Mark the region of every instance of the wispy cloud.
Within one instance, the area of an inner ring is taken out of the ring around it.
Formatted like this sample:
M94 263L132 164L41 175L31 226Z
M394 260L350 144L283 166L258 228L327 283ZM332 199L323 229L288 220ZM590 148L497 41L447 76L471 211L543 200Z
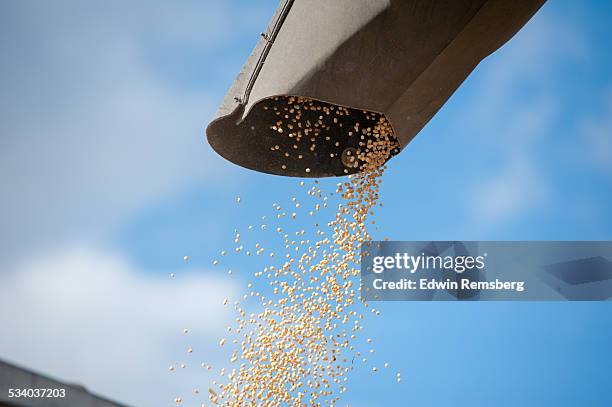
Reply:
M608 90L603 99L603 107L598 115L591 115L585 118L581 124L581 130L582 138L587 147L587 160L589 164L603 170L612 176L612 89Z
M474 192L474 205L476 209L478 221L484 224L492 224L504 222L525 211L541 205L546 196L544 189L545 183L529 162L513 158L503 166L503 169L485 183L478 185Z
M79 248L65 250L31 259L19 265L0 283L0 325L3 333L0 339L0 356L65 380L86 385L89 389L109 397L141 406L167 405L180 391L185 398L206 377L201 361L216 362L221 355L215 345L232 315L222 304L223 298L236 296L237 287L225 278L218 278L198 270L177 270L175 278L154 276L137 269L118 253ZM187 368L169 372L169 364L186 362ZM186 353L187 346L193 346L194 354ZM183 328L191 329L188 335L182 335Z
M77 382L108 397L143 406L167 405L179 391L186 400L199 381L206 379L199 366L201 360L212 361L223 354L210 346L217 342L216 333L229 317L221 307L222 298L235 292L235 285L194 270L173 279L133 266L122 251L110 252L100 246L102 240L143 209L196 185L222 181L225 168L204 142L204 126L223 95L216 92L211 73L225 64L212 57L255 26L260 30L270 16L259 4L216 2L157 3L146 1L122 2L112 1L101 3L64 2L0 2L0 47L3 51L0 67L0 225L0 327L0 357L64 380ZM185 359L188 367L169 374L168 364ZM198 78L183 78L182 71L200 71ZM193 331L187 338L180 334L185 326ZM188 360L187 346L194 347L194 354Z
M262 17L255 6L234 7L222 2L203 4L165 4L109 2L104 4L12 2L2 4L0 33L3 56L0 80L2 91L0 117L0 227L7 243L0 250L0 257L14 257L28 248L32 250L69 239L94 239L145 206L193 185L218 179L225 168L204 142L204 128L221 96L200 86L192 89L158 67L159 61L175 58L173 66L196 61L211 69L218 63L209 52L256 25L260 26ZM202 78L210 73L201 71ZM194 65L183 68L195 70Z
M476 110L464 112L466 116L475 118L469 127L479 143L483 144L492 156L496 157L495 164L474 187L470 195L473 223L486 228L502 225L521 215L550 203L551 187L548 177L540 163L541 153L537 150L541 142L554 143L554 128L558 123L561 112L562 93L554 79L556 71L565 64L583 57L588 51L579 28L574 24L549 13L546 5L527 26L499 51L482 63L487 64L487 70L478 70L476 75L482 75L477 82L471 107L477 106Z

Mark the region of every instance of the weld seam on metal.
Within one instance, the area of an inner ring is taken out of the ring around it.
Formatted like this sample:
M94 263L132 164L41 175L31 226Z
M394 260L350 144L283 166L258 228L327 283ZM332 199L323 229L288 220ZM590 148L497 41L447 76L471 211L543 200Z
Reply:
M265 33L262 36L265 42L264 48L258 59L254 70L250 77L242 99L240 102L243 106L247 104L251 91L258 76L264 64L268 54L275 40L277 35L289 12L295 0L286 0L280 13L278 18L275 22L271 34Z

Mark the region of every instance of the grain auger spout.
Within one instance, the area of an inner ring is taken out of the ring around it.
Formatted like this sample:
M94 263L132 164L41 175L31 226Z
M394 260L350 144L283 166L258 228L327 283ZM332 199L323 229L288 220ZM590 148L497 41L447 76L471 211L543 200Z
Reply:
M281 2L270 24L239 74L206 130L208 142L218 154L239 165L265 173L301 177L341 176L359 171L360 150L364 145L375 142L373 128L382 121L389 127L396 145L389 158L401 151L431 119L479 63L509 40L537 11L546 0L333 0L286 0Z

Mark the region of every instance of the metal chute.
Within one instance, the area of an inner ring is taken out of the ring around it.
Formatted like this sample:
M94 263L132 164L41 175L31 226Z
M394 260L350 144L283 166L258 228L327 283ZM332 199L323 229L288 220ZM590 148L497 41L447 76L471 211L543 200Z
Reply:
M359 121L369 112L381 113L391 123L400 148L404 148L426 124L480 62L510 39L536 12L546 0L286 0L280 4L269 26L236 79L207 129L207 138L214 150L227 159L239 165L259 171L282 175L312 177L346 175L341 158L343 150L354 147L354 142L346 134L346 127L330 126L326 133L338 147L340 154L329 154L329 148L324 146L315 151L299 148L300 161L291 156L282 161L269 147L284 140L270 128L270 117L262 108L275 106L278 97L294 96L309 98L327 104L346 107L350 112L350 120Z

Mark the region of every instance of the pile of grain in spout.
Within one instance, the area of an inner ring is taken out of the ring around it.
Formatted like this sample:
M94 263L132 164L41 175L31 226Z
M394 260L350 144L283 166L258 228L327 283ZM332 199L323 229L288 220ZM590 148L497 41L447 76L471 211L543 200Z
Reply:
M359 300L360 245L370 239L367 227L369 218L378 202L378 194L385 163L397 146L391 127L383 116L375 113L367 113L368 123L355 123L354 127L363 137L350 162L359 164L359 172L349 176L336 187L335 195L341 197L336 214L323 230L317 230L318 240L312 243L300 239L278 227L277 231L283 240L288 253L283 264L269 267L255 275L270 286L271 296L267 297L257 292L251 294L259 299L261 307L257 313L247 314L238 301L234 303L239 316L233 330L239 339L233 341L237 346L231 356L231 367L221 370L222 380L209 390L209 399L214 404L230 406L312 406L335 405L346 390L348 375L361 355L354 345L362 327L363 313L368 305ZM307 99L287 98L287 106L281 119L272 125L281 137L299 137L291 128L300 117L300 106L317 110L317 102ZM308 194L320 200L314 207L328 206L328 199L315 184ZM301 134L315 133L315 123L307 122L300 125ZM226 346L223 338L219 346Z
M357 172L363 163L358 155L358 151L365 155L368 144L377 141L374 137L381 131L385 131L385 119L379 114L297 97L274 97L257 102L248 117L255 117L251 122L245 120L242 131L249 135L247 142L254 151L258 149L258 154L267 155L266 163L254 166L266 172L283 175L309 177L352 174ZM395 142L389 141L396 145L390 149L390 155L400 152ZM271 123L264 130L260 129L260 123Z

